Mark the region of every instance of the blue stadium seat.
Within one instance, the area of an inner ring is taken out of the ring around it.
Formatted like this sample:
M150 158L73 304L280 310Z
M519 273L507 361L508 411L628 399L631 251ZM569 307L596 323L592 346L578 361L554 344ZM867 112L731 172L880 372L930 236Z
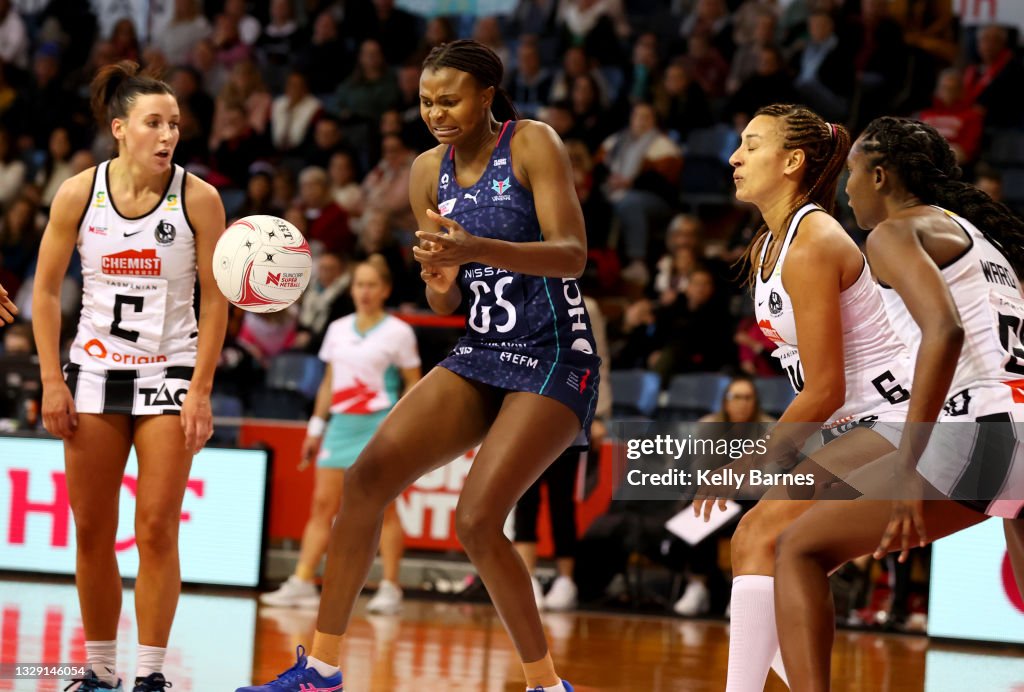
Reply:
M216 393L211 396L212 413L215 419L214 426L214 433L211 441L218 444L227 445L237 445L239 428L238 424L230 424L218 423L216 419L221 418L230 418L237 419L243 417L243 403L238 397L225 394Z
M770 415L777 417L785 410L795 397L792 385L788 377L780 376L776 377L760 377L754 382L759 396L761 409Z
M662 417L671 420L687 420L694 419L718 409L723 393L727 387L730 379L727 375L716 373L688 373L674 376L670 382L666 401L662 409Z
M221 188L219 191L225 210L225 215L228 220L236 219L241 212L245 204L246 196L246 191L234 188Z
M289 390L298 392L308 399L315 399L317 391L324 375L324 364L317 357L310 354L295 352L285 352L271 359L267 373L266 386L271 389Z
M613 395L613 415L617 418L627 416L641 416L648 417L653 414L657 406L660 383L658 374L644 370L643 369L611 371L611 383Z
M293 390L265 388L254 391L250 398L249 414L254 418L292 420L305 420L312 414L313 401L297 391Z

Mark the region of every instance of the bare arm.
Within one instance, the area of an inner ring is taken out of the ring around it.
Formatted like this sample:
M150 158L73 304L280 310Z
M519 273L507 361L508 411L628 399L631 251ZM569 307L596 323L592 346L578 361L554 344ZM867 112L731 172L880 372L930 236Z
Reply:
M410 174L409 199L416 218L419 230L434 234L440 230L440 225L428 215L427 209L437 209L436 190L435 183L438 175L440 150L434 149L423 153L414 161ZM461 304L461 292L456 281L459 266L441 267L416 255L416 259L422 264L421 276L426 284L426 297L431 308L438 314L447 315L453 313ZM435 249L434 243L424 240L422 244L424 250L430 251ZM419 248L414 248L415 255Z
M810 214L801 224L799 234L790 247L783 270L783 283L792 302L804 379L804 387L779 419L779 423L801 423L814 424L792 430L794 445L799 448L809 434L844 404L846 392L844 356L840 303L841 281L845 248L835 242L834 231L843 232L836 221L823 213Z
M868 237L867 252L876 277L896 290L921 330L921 340L915 364L907 422L933 422L937 419L948 395L964 339L964 332L954 300L938 267L922 245L916 232L897 221L887 221L876 227Z
M520 162L532 192L543 239L532 242L512 242L475 236L467 232L455 221L429 211L429 217L448 230L447 234L419 232L418 237L438 244L442 249L432 252L414 248L414 254L419 261L430 261L440 266L456 266L469 262L477 262L523 274L560 278L581 276L585 267L587 250L583 214L576 195L568 156L557 134L547 125L531 121L523 121L512 140L515 160Z
M33 287L33 316L32 325L39 358L43 393L42 415L45 428L52 434L62 438L70 437L77 426L77 415L72 397L63 379L60 358L61 310L61 286L77 242L78 224L91 192L94 169L89 169L65 181L59 189L51 206L50 217L41 241Z
M214 249L225 227L225 212L219 195L213 187L192 175L188 175L185 182L190 218L194 224L197 267L201 295L198 332L197 361L182 411L182 420L188 448L198 452L212 433L212 414L210 399L215 371L223 346L227 323L227 302L216 285L212 269Z
M333 373L331 364L327 363L321 384L318 389L314 406L313 416L326 420L330 418L330 409L332 393L332 383Z
M402 397L421 379L422 375L421 369L418 365L417 367L403 368L399 371L403 382Z

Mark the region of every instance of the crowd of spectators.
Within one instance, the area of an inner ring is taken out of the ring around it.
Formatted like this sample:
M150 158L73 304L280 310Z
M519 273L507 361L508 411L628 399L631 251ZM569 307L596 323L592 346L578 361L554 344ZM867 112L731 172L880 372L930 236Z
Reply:
M966 171L994 194L1001 194L1001 171L988 160L994 137L1022 126L1024 103L1014 92L1024 73L1013 27L962 28L945 0L509 0L505 16L417 16L386 0L176 0L166 21L139 27L128 3L0 0L0 281L17 299L23 320L31 319L31 279L49 204L63 180L111 156L111 133L90 121L87 87L97 68L120 59L134 60L161 72L176 90L182 118L175 161L221 189L230 220L251 214L276 214L299 226L315 247L317 276L299 305L278 315L233 314L223 363L224 381L251 384L275 355L291 348L315 352L329 321L352 309L346 290L355 261L374 252L386 256L396 283L389 303L395 310L424 310L423 291L410 252L415 223L406 192L410 166L417 153L435 144L419 116L419 66L432 46L468 35L492 47L506 64L506 87L524 116L547 121L565 140L587 224L590 259L584 284L607 316L614 368L650 368L667 380L677 373L715 371L768 375L777 372L734 265L759 220L730 201L728 159L740 131L757 109L772 102L801 101L855 131L881 113L915 115L935 125L953 143ZM73 335L81 270L73 261L64 293L64 337Z

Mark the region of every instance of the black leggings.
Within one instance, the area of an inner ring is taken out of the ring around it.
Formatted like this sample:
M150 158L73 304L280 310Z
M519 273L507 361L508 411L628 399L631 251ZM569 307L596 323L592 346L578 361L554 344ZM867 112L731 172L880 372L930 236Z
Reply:
M548 506L556 557L561 558L575 557L577 540L576 509L574 496L580 453L578 449L565 451L553 462L524 494L516 505L514 512L514 542L537 543L537 522L541 497L540 484L546 483L548 490Z

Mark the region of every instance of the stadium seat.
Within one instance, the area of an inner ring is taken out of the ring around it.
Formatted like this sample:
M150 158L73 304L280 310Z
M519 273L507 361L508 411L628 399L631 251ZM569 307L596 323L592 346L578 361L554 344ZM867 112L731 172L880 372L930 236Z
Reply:
M254 418L289 420L305 420L312 414L313 401L308 399L299 392L294 390L266 388L254 391L250 398L249 414Z
M243 417L243 403L237 396L216 393L211 396L211 404L214 417L214 432L211 441L217 444L232 445L237 444L239 428L238 424L230 424L220 423L215 419L224 418L238 419Z
M784 376L764 377L756 379L755 384L759 397L762 410L770 415L777 417L785 410L795 397L790 380Z
M221 188L219 191L225 210L225 217L230 220L237 218L245 205L246 197L246 193L244 190L232 188Z
M317 391L321 383L324 373L324 364L315 356L306 353L286 352L275 357L271 360L267 373L266 384L268 388L295 391L301 393L306 399L315 399Z
M666 401L662 409L662 418L670 420L684 420L695 419L718 408L723 394L730 380L728 376L717 373L688 373L674 376L670 382Z
M660 383L658 374L644 370L643 369L611 371L611 381L613 396L613 414L616 418L627 416L641 416L648 417L653 414L657 406Z
M732 199L732 189L730 184L731 170L728 160L738 143L738 135L728 127L721 125L709 128L703 128L692 131L686 140L683 166L680 183L681 191L680 201L688 207L696 207L709 204L729 204Z
M1024 133L1016 129L994 130L989 151L988 158L991 163L1000 167L1024 167Z

